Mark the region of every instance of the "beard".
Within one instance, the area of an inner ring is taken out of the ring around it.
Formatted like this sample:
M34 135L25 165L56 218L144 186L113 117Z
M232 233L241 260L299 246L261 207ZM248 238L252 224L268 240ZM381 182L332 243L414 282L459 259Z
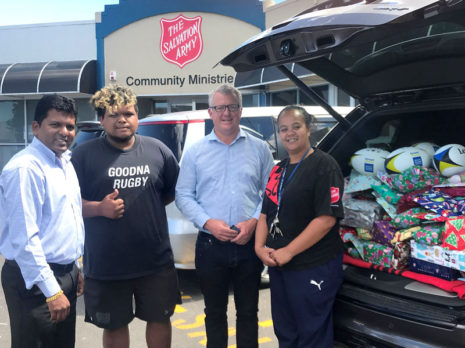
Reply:
M108 137L110 141L117 143L123 144L128 142L136 135L134 134L130 135L126 137L115 137L107 133L107 137Z

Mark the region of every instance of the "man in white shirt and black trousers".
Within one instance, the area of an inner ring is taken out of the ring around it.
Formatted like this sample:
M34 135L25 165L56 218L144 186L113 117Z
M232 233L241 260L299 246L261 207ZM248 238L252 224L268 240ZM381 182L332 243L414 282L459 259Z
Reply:
M83 290L83 281L76 264L77 259L83 254L84 230L79 184L70 157L69 146L74 139L77 112L74 100L55 94L45 96L38 102L32 124L34 139L28 147L18 153L6 164L0 177L0 251L6 260L2 270L1 279L10 318L11 334L11 347L16 348L62 348L75 347L76 300Z

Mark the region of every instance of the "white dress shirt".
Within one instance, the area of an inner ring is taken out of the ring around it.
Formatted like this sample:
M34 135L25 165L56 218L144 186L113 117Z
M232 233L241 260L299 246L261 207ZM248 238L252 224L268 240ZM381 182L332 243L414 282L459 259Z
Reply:
M83 254L84 230L79 183L75 172L70 160L70 151L66 151L59 158L38 139L34 138L31 144L25 149L19 152L6 164L0 177L0 251L6 259L15 260L18 264L28 290L36 284L47 298L54 295L61 289L53 274L48 263L69 264L76 261Z

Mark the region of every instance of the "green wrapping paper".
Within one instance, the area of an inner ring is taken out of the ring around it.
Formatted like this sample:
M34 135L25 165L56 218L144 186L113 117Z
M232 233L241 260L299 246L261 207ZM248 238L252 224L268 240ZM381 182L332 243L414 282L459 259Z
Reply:
M393 252L392 248L372 241L366 241L364 247L364 255L363 257L364 261L368 262L385 267L391 267L392 254Z
M374 185L371 185L372 189L380 195L384 200L390 204L395 205L396 205L403 195L390 188L388 185L384 184L378 184Z
M395 227L399 229L404 229L419 225L423 221L419 218L414 216L416 215L415 214L421 213L426 211L426 210L420 207L416 207L408 210L402 213L398 214L392 219L391 224Z
M444 223L433 224L429 224L420 226L420 227L417 231L413 232L412 236L415 241L422 244L429 245L437 245L441 244L444 231Z

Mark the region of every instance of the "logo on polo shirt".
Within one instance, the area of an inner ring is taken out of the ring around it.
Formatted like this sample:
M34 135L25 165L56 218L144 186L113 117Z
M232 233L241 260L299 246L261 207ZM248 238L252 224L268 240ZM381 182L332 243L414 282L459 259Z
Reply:
M339 201L340 197L340 191L338 187L331 187L330 190L331 199L331 203L335 203Z

